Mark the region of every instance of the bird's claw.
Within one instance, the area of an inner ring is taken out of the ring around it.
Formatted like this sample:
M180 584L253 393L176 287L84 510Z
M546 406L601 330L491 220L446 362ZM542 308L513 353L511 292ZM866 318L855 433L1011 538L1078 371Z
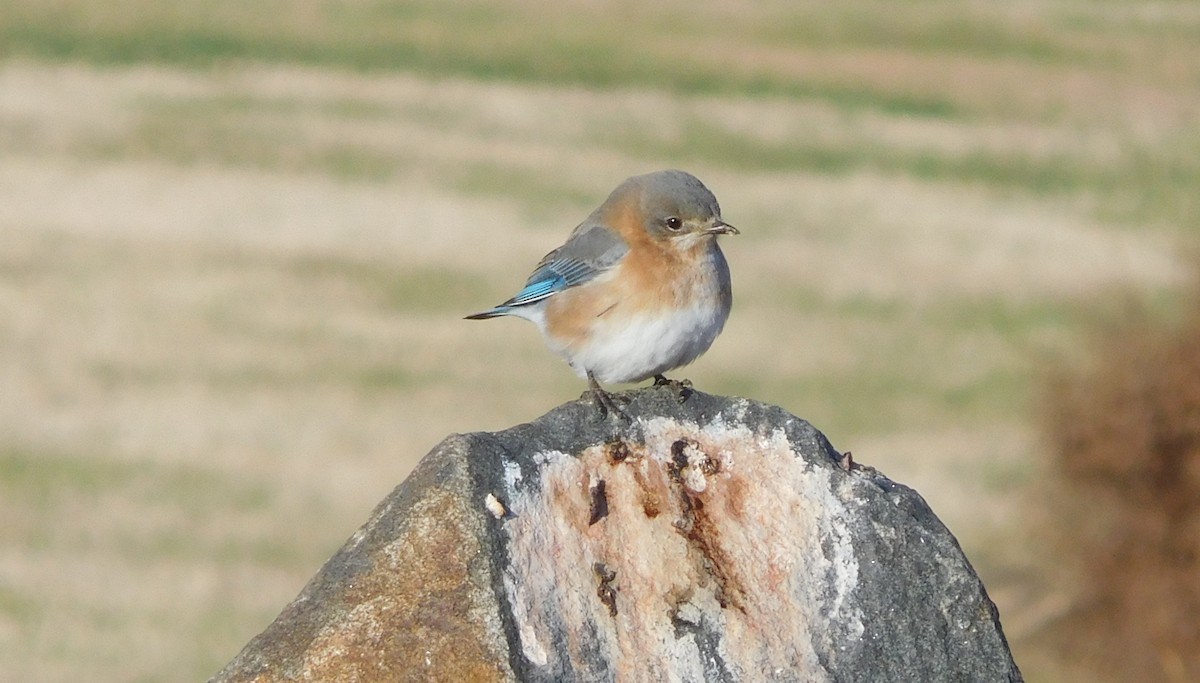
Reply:
M600 409L603 418L615 417L619 420L627 423L632 421L629 415L618 404L611 394L601 389L592 391L593 397Z
M590 372L588 374L589 388L593 398L599 407L603 418L615 417L619 420L627 423L632 422L630 417L617 403L613 396L604 390L599 384Z
M677 401L681 404L685 402L690 397L694 390L692 382L688 379L676 380L672 380L660 374L654 376L654 387L667 387L675 391Z

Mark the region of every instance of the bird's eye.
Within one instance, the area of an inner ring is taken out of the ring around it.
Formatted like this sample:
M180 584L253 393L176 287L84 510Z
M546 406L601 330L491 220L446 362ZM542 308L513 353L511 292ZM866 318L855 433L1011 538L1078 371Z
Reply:
M682 227L683 224L680 218L672 216L665 219L665 224L667 228L672 231L679 231Z

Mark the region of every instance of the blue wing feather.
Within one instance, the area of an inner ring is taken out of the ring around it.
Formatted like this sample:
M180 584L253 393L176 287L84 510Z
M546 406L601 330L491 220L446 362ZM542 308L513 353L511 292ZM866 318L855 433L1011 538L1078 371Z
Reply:
M517 306L532 303L563 290L570 286L568 279L549 270L535 281L531 278L530 283L514 296L503 304L503 306Z
M613 267L628 250L626 243L613 231L602 225L586 222L578 227L566 244L546 255L527 280L523 289L510 299L492 309L467 317L479 319L511 314L515 308L535 303L564 290L584 283Z

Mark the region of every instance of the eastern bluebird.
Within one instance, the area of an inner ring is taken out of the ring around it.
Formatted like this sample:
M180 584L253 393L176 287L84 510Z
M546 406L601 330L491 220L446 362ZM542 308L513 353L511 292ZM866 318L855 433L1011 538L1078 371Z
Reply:
M513 314L536 323L548 345L587 381L602 410L621 413L598 382L637 382L653 376L659 382L667 382L662 373L691 363L708 349L723 328L732 304L730 272L715 237L740 232L722 220L716 198L697 177L679 170L667 170L628 178L568 236L567 242L541 259L521 291L500 305L466 318L484 319Z

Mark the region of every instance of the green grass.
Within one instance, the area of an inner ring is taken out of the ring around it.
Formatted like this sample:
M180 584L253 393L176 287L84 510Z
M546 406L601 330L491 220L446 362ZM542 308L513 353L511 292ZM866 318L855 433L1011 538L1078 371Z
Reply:
M8 497L22 496L52 508L55 495L69 496L80 495L95 496L129 480L140 468L136 465L118 463L103 459L90 460L35 453L17 449L10 446L0 454L0 486Z
M1080 21L1075 6L1053 3L1035 12L1015 12L943 2L914 3L898 16L887 3L777 6L757 12L731 12L714 3L687 7L563 6L534 1L507 4L325 0L307 3L273 0L250 4L221 1L198 6L178 0L129 0L100 7L79 2L46 3L35 0L0 1L2 54L109 63L155 62L207 67L236 59L462 75L485 80L499 79L605 87L650 87L690 93L817 98L845 107L938 118L967 115L973 109L955 102L952 94L869 87L807 75L782 60L736 59L747 47L775 51L801 47L818 52L870 49L912 54L956 53L970 59L1010 59L1042 64L1096 63L1126 66L1132 60L1110 36L1126 27L1109 20ZM1200 33L1192 19L1161 33L1161 48L1172 49L1194 43ZM1143 21L1142 30L1160 30Z
M830 435L883 434L904 430L938 430L952 425L981 427L1028 415L1031 408L1028 399L1037 376L1030 371L1040 360L1061 352L1071 339L1070 332L1100 314L1076 302L1039 299L1016 301L1002 297L969 297L949 296L931 305L918 305L904 299L859 296L832 300L811 289L781 291L769 302L745 302L746 307L770 306L777 316L807 321L820 329L835 329L842 343L857 350L851 365L824 365L810 374L766 373L752 377L719 373L715 378L732 393L753 397L766 396L818 425Z
M421 313L440 312L458 307L466 308L489 294L486 281L475 273L434 266L416 267L397 267L381 262L319 254L297 256L284 262L282 271L296 278L299 288L350 287L377 305L404 313ZM421 226L404 226L411 229L421 229Z
M615 118L587 139L570 137L560 140L584 147L610 149L647 162L669 158L675 166L711 165L749 172L797 172L841 176L867 171L931 182L961 183L1002 193L1055 198L1085 198L1103 220L1119 225L1150 223L1195 235L1200 228L1200 132L1186 126L1145 141L1120 128L1113 137L1117 153L1098 158L1087 146L1086 137L1067 129L1061 149L1045 151L1031 147L940 149L927 146L901 146L858 132L852 122L814 137L803 131L783 139L768 138L753 130L735 130L705 111L702 99L685 100L685 115L674 123L676 133L665 137L629 118ZM143 114L131 130L101 133L72 143L78 153L99 159L150 158L190 165L212 163L279 171L320 173L353 180L386 181L435 166L449 184L461 191L526 198L532 210L551 210L593 202L597 192L576 187L545 172L487 160L443 162L404 145L338 140L305 141L304 117L328 117L369 122L385 130L389 122L418 120L433 132L457 125L494 125L496 134L543 144L551 140L532 131L508 131L502 123L480 122L443 104L431 104L422 119L411 104L348 98L322 101L242 94L143 101Z
M16 448L9 445L0 455L0 489L8 500L19 500L46 510L57 509L64 499L76 502L81 500L131 496L152 505L168 505L193 514L214 507L244 513L260 512L275 503L272 488L261 482L244 481L190 465L173 466L154 462L127 462L89 455L56 454Z

